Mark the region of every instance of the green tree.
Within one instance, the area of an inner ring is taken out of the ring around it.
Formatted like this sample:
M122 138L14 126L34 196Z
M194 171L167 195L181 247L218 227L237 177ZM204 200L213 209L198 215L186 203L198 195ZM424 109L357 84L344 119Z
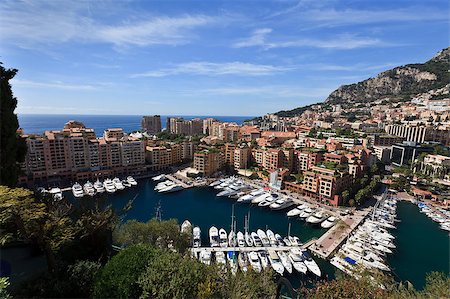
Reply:
M20 137L17 131L19 127L17 116L14 112L17 106L17 99L13 95L9 81L16 75L17 71L16 69L5 69L0 62L0 136L0 184L12 187L16 186L20 170L19 162L23 162L26 154L26 145L24 139Z
M133 245L121 251L108 262L100 272L95 282L93 297L96 298L138 298L142 293L142 289L138 282L138 280L141 275L145 271L150 260L156 257L160 253L148 245L140 244L138 245Z
M347 203L350 197L350 192L347 190L346 190L342 192L342 196L344 204L345 203Z
M5 299L11 299L12 297L9 293L7 289L9 286L10 285L9 280L7 277L0 277L0 298Z
M45 253L49 272L56 270L56 258L55 253L64 245L73 240L76 233L76 229L68 215L70 208L63 204L55 205L44 198L39 198L33 195L32 191L22 188L18 188L12 189L4 186L0 186L0 226L3 231L1 238L1 244L4 244L13 239L24 239L39 246Z

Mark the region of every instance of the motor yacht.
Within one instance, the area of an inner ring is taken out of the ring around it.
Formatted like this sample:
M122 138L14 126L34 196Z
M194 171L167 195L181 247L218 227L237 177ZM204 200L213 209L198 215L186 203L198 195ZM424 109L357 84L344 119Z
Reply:
M304 219L308 218L313 212L314 214L314 210L308 207L309 208L304 209L299 215L299 218Z
M254 190L248 194L240 197L238 198L237 202L251 202L252 200L253 199L265 193L263 189L257 189L255 190Z
M337 220L337 218L333 216L331 216L326 219L326 220L321 223L321 227L326 229L330 228L335 225L335 224Z
M277 246L278 244L278 242L276 238L274 233L269 228L266 232L267 237L269 240L271 246Z
M262 195L257 196L251 200L251 203L256 204L258 204L263 201L267 198L271 196L270 194L265 192L266 193L260 194Z
M292 244L289 239L290 238L286 237L282 239L284 240L283 241L285 245L286 246L292 246Z
M244 235L243 233L239 231L237 234L237 243L238 247L242 247L241 248L246 246L246 244L245 240Z
M288 238L291 244L291 246L301 246L302 244L302 243L298 237L294 236L288 236Z
M314 274L319 277L321 276L321 271L319 267L306 250L302 250L302 254L304 261L304 262L308 269L310 271Z
M275 234L275 237L279 246L284 246L285 244L282 237L278 234Z
M261 207L267 207L271 205L276 199L271 196L266 197L263 201L262 201L258 203L258 206Z
M209 233L210 243L211 247L219 247L219 234L218 229L214 226L213 226L209 229Z
M202 250L200 253L199 258L200 262L205 263L203 264L210 265L211 263L211 252L210 252L206 250Z
M314 225L315 224L319 224L325 220L328 216L319 211L313 214L307 218L306 217L306 222Z
M227 233L225 230L226 229L221 228L219 231L219 241L220 247L226 247L228 246L228 242Z
M163 174L156 176L151 179L154 181L160 181L164 179L165 179L165 175Z
M268 253L268 258L273 270L281 275L283 275L284 271L284 267L278 255L275 251L271 250L269 250Z
M258 235L257 233L253 232L252 231L251 235L253 242L254 246L257 247L262 247L263 245L261 239Z
M245 232L244 239L245 237L245 242L248 247L252 247L254 244L253 239L250 233L249 232Z
M289 259L295 270L300 273L306 274L307 270L307 266L304 263L304 262L301 250L296 248L292 248L288 253Z
M228 245L231 247L236 247L237 245L237 240L235 232L232 229L228 235Z
M300 206L296 206L298 207L292 209L287 212L287 216L290 217L292 217L300 215L300 213L301 213L303 209L300 209Z
M186 220L182 223L181 228L181 232L184 233L188 233L188 234L192 233L192 225L189 220Z
M159 190L158 192L163 193L170 193L180 191L184 189L181 185L177 184L173 184L173 185L167 187Z
M106 191L104 186L103 183L102 183L97 179L98 180L94 183L94 187L97 193L102 193Z
M197 248L200 247L201 247L201 231L199 227L197 226L193 228L193 247Z
M257 233L261 241L263 246L266 247L270 246L270 242L266 234L263 230L259 229L258 228Z
M88 181L83 185L83 189L84 193L90 196L94 196L95 194L95 190L93 184L89 181Z
M221 184L222 182L223 184L223 180L217 180L215 181L210 184L209 183L209 187L214 187Z
M133 186L136 186L138 184L136 180L131 176L128 176L126 180L127 180L127 182Z
M215 252L215 260L216 264L226 266L226 260L225 253L222 251L217 251L219 252Z
M248 270L249 262L248 257L246 252L240 252L238 256L238 260L239 268L242 270L240 271L247 272Z
M127 188L131 187L132 186L127 180L123 180L121 181L124 187Z
M113 179L114 187L115 185L116 190L121 190L125 189L125 188L122 183L120 179L116 177L116 178Z
M248 254L248 258L250 265L254 271L259 273L260 272L262 271L262 267L257 253L253 251Z
M282 251L278 251L277 253L284 268L288 273L292 273L292 265L289 259L289 257L287 253Z
M273 210L280 210L288 208L295 204L292 199L288 198L283 198L277 200L270 205L270 208Z
M63 199L63 194L60 188L56 187L49 189L49 194L51 195L53 199L58 201Z
M105 188L108 193L114 193L116 190L116 188L114 184L111 179L107 178L103 183L103 184Z
M266 251L258 251L258 253L257 253L261 263L262 268L266 269L269 265L268 255L267 255Z
M72 186L72 192L75 197L79 198L84 196L84 194L82 186L77 182Z
M158 183L155 187L154 190L156 191L160 191L158 190L164 189L170 186L175 185L175 183L169 180L166 180L166 181Z

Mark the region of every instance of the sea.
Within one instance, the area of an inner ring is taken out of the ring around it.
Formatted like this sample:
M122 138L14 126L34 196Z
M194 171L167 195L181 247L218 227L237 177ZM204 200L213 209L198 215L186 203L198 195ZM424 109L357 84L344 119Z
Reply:
M121 209L132 199L132 208L121 216L123 221L134 219L141 221L147 221L156 216L156 208L160 207L162 219L177 219L180 224L187 219L195 226L200 226L203 245L208 243L208 230L212 225L230 231L232 211L234 211L238 231L244 231L244 216L249 215L249 231L255 231L259 229L269 229L283 236L289 234L297 236L304 242L320 237L326 230L306 223L298 218L293 219L286 216L286 211L275 211L245 203L237 203L232 199L216 196L217 190L210 187L197 187L183 190L175 193L163 194L153 191L156 183L149 179L142 179L137 186L109 195L104 195L102 200L110 204L120 213ZM423 289L425 282L425 274L434 271L440 271L449 275L449 237L448 233L440 229L438 225L425 215L419 212L418 207L408 202L398 202L397 218L401 221L392 232L396 237L395 243L397 247L392 255L388 257L388 263L392 269L392 273L397 281L409 281L418 289ZM294 288L310 285L317 279L310 274L306 275L292 274L287 276ZM324 277L330 279L335 277L338 271L328 262L318 257L314 257L321 269ZM100 200L93 198L82 198L83 201ZM69 191L64 195L75 200Z
M122 128L125 132L129 133L140 129L140 123L143 115L81 115L59 114L18 114L19 124L26 134L41 134L46 130L61 130L64 126L65 123L71 120L81 121L88 128L93 128L97 135L97 136L101 136L106 128ZM205 118L210 117L218 120L222 122L234 122L238 124L242 124L245 121L253 118L253 116L202 116L180 115L161 115L162 128L165 128L167 117L183 117L184 119L201 118Z

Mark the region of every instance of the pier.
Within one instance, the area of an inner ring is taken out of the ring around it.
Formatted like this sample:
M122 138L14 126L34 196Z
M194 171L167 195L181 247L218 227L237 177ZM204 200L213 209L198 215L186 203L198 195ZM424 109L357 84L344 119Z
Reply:
M194 187L194 184L188 184L181 180L177 178L173 175L165 175L166 179L170 180L175 183L180 185L185 189Z

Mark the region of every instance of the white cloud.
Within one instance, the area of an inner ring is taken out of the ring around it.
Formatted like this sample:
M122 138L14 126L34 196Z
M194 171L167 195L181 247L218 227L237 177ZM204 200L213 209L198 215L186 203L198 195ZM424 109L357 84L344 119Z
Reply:
M31 88L52 88L70 90L94 90L98 88L99 86L92 85L86 84L70 84L58 81L52 82L39 82L27 80L16 79L12 79L10 83L14 86L26 87Z
M170 17L166 16L151 16L141 13L125 15L131 19L125 19L119 15L108 19L113 20L106 24L107 18L96 18L91 15L91 2L77 1L73 2L63 1L5 1L0 3L0 10L2 14L0 21L0 33L3 43L25 48L32 48L38 45L56 44L74 41L78 42L105 43L120 47L129 46L176 45L187 43L195 36L193 29L217 22L224 19L203 15L183 15ZM116 1L111 3L111 14L118 14L120 3ZM102 16L106 16L109 12L101 11ZM93 5L98 5L97 1Z
M298 87L283 85L272 85L268 86L233 86L221 87L198 90L199 93L203 93L213 95L255 95L263 97L278 98L292 98L313 97L317 97L318 99L326 97L329 93L335 89L335 87L326 88L324 87L313 88L311 87Z
M146 72L138 74L130 75L134 78L139 77L163 77L173 75L183 74L206 75L216 76L219 75L238 75L253 76L268 75L276 73L279 73L291 70L293 68L269 65L255 64L240 62L217 63L209 62L190 62L176 65L175 67Z
M317 39L313 38L301 38L279 39L277 40L273 39L269 40L266 38L268 34L272 32L272 30L266 28L254 31L250 37L235 42L232 46L236 48L260 46L266 49L298 47L306 47L330 49L352 49L373 46L385 46L394 45L382 41L376 38L360 37L353 34L342 34L332 38Z

